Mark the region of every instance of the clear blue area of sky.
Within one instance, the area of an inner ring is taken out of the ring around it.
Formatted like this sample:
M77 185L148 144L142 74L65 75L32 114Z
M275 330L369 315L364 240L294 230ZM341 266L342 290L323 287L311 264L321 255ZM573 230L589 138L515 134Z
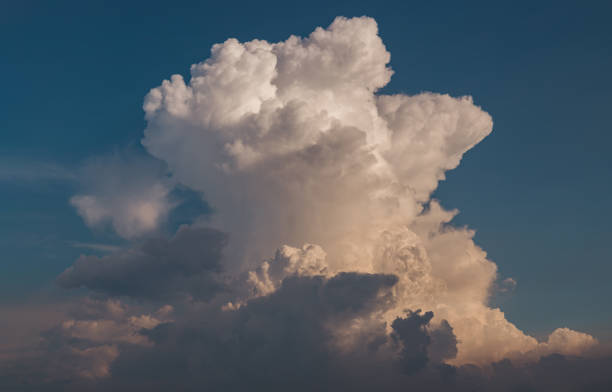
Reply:
M3 79L0 100L0 171L11 172L18 165L27 172L29 162L48 162L75 169L85 158L128 147L137 149L145 125L141 108L143 95L173 73L188 74L189 66L208 57L210 46L227 38L282 40L293 34L305 36L317 26L327 26L336 15L352 16L369 15L377 19L381 35L390 53L395 74L385 92L417 93L425 91L474 96L474 100L494 117L494 132L466 156L458 169L449 173L436 194L444 206L461 210L454 223L476 229L476 240L498 265L501 276L515 278L518 284L514 294L495 299L513 322L532 333L543 334L560 325L588 331L606 339L612 337L612 241L610 196L612 189L611 118L612 106L612 2L578 1L495 2L425 1L266 2L120 1L20 1L0 3L0 73ZM85 250L74 247L74 242L116 243L118 239L105 232L90 232L68 203L74 184L30 174L27 179L0 178L0 301L13 302L50 287L55 277Z

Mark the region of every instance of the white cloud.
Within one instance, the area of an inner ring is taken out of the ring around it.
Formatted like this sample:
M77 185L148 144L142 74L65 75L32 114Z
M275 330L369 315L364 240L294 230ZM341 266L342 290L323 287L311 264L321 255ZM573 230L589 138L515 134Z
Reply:
M249 271L248 278L248 283L252 284L255 295L266 295L275 291L286 277L291 276L309 276L326 275L328 270L326 259L326 254L320 246L310 244L306 244L301 249L285 246L277 250L274 259L263 262L261 266L255 271Z
M572 330L568 328L556 328L549 336L546 342L545 342L538 347L540 351L540 355L545 355L554 353L558 353L564 355L580 355L587 349L595 347L598 341L590 335Z
M473 231L447 225L457 212L447 211L429 197L445 174L459 164L463 155L492 131L492 118L469 98L427 93L412 96L376 94L377 90L388 83L393 72L387 65L391 57L378 35L376 21L367 17L348 19L339 17L326 29L318 28L307 38L292 37L279 44L256 40L242 44L233 38L213 47L210 59L192 66L189 82L176 74L149 93L143 105L148 123L142 143L151 154L167 163L175 179L203 194L215 210L214 225L231 234L226 267L232 272L251 270L250 281L261 295L271 292L278 286L271 271L284 259L277 257L256 270L257 264L282 245L316 244L325 258L328 276L343 271L391 273L400 277L396 289L397 305L386 317L390 322L407 308L433 310L437 321L448 319L458 338L458 353L455 363L485 363L537 350L539 343L506 320L502 311L488 307L488 299L498 268L473 241ZM100 212L91 207L92 217Z
M99 158L89 161L82 169L79 176L79 180L82 185L82 192L72 197L70 202L89 227L102 227L108 224L121 236L125 238L135 238L154 231L158 229L174 206L170 199L169 194L173 186L172 181L164 175L163 169L159 163L149 159L123 154L115 154Z

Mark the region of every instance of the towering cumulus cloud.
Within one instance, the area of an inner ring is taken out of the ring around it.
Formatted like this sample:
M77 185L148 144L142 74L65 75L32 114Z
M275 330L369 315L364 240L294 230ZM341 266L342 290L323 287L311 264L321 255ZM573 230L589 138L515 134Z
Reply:
M473 241L473 231L447 225L456 212L446 211L430 196L447 171L458 166L463 154L492 132L492 118L470 98L427 93L412 96L376 94L377 90L388 83L393 72L387 65L391 58L378 34L376 21L366 17L349 19L339 17L327 29L317 28L308 38L291 37L283 42L273 43L257 40L241 43L234 39L213 46L210 58L191 67L191 79L187 82L176 74L146 95L144 106L148 123L143 142L149 152L168 163L177 181L202 192L215 209L214 226L230 234L227 268L237 273L253 268L249 281L262 294L270 294L277 286L269 273L286 255L296 263L312 261L312 245L300 251L304 244L316 244L318 258L325 262L324 274L331 276L343 271L392 274L400 278L394 289L395 303L383 316L389 323L409 308L434 311L433 324L448 320L457 338L457 354L451 364L486 363L508 357L537 356L549 351L575 355L595 342L590 336L565 329L556 329L547 343L539 343L506 320L502 312L487 305L497 267ZM260 267L254 265L284 244L278 255Z
M93 293L67 319L43 336L42 355L4 367L0 380L17 391L25 385L61 390L301 391L510 390L576 390L610 383L610 359L574 357L595 351L596 341L592 336L560 327L541 343L506 320L502 311L488 305L498 277L496 266L474 242L471 230L450 225L456 211L448 211L430 197L447 170L455 169L465 153L492 132L492 118L469 98L427 93L412 96L377 93L391 80L390 55L380 39L375 21L365 17L349 19L339 17L326 29L318 28L305 39L293 36L278 44L257 40L241 43L234 39L213 46L209 59L192 66L189 81L176 74L149 92L144 103L147 125L142 143L151 155L163 162L163 175L121 175L118 190L96 185L71 200L89 224L110 223L120 235L138 242L105 256L82 256L57 278L63 288L84 288ZM166 238L157 229L174 206L167 195L177 183L201 194L214 211Z

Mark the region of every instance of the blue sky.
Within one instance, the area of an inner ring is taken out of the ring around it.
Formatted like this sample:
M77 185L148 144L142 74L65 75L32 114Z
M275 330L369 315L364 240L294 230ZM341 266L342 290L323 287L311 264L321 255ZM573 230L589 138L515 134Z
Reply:
M145 93L175 72L187 74L190 65L208 57L210 46L233 36L242 41L258 38L279 42L291 34L306 35L316 26L326 26L338 15L352 16L369 15L376 19L396 73L384 92L418 93L424 91L474 96L474 101L493 116L494 132L466 155L458 169L451 171L435 193L445 207L461 210L454 224L469 226L477 231L476 240L497 264L501 274L519 282L514 293L498 300L509 319L531 333L542 334L563 325L607 338L612 337L611 276L612 234L608 223L612 215L609 198L612 187L609 114L612 88L612 28L608 22L612 7L604 2L548 2L508 4L441 2L348 2L295 4L263 2L232 3L174 2L45 2L26 1L0 6L0 34L3 38L1 70L4 77L0 122L0 236L1 262L0 301L15 302L53 289L55 277L85 250L74 243L122 244L114 234L87 228L68 201L77 186L69 177L90 157L124 149L138 150L145 125L142 104ZM205 210L195 202L181 213L187 221L190 209Z

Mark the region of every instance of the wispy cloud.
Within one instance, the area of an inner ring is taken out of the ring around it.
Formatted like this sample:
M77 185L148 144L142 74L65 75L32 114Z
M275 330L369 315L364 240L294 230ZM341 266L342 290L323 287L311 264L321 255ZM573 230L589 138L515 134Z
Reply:
M34 161L27 161L11 159L2 159L0 162L0 181L39 181L43 180L60 181L73 181L77 179L76 172L54 162Z
M75 248L82 248L89 249L97 251L106 252L110 253L120 251L118 250L123 249L119 246L107 244L94 243L74 242L70 242L70 245Z

